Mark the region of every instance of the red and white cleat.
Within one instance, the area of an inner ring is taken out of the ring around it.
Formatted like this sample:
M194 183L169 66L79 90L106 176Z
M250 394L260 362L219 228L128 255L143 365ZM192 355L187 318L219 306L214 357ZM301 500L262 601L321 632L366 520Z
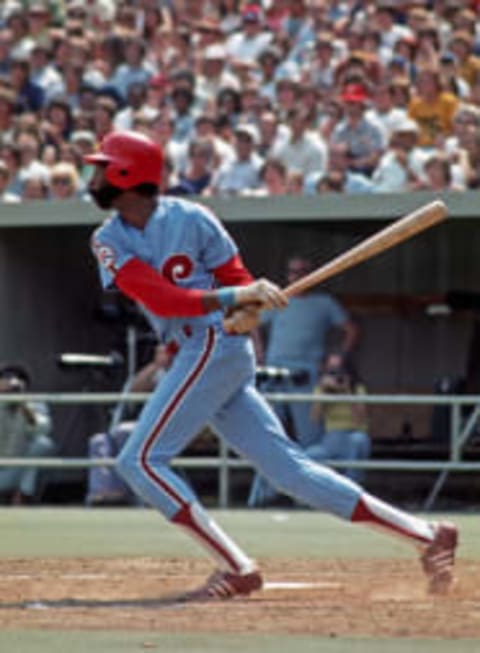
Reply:
M453 571L455 560L455 554L458 543L458 529L454 524L445 522L434 523L435 535L433 542L426 547L422 554L421 559L423 569L429 580L429 592L433 594L443 594L447 593L451 586L454 578Z
M195 600L204 601L211 600L228 600L240 596L246 597L252 593L261 589L263 585L263 580L259 570L255 570L245 574L238 574L226 571L216 571L208 578L204 586L188 594L188 600Z

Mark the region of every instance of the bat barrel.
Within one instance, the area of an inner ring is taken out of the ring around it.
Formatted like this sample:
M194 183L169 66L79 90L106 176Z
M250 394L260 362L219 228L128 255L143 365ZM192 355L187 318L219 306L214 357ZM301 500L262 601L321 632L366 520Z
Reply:
M297 295L331 277L380 253L385 251L444 220L447 215L447 208L443 200L434 200L391 224L314 271L285 288L285 293L290 297Z

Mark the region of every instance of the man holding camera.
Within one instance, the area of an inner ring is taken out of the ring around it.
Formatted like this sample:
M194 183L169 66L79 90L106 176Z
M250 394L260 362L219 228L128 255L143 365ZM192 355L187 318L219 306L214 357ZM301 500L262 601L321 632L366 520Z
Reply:
M332 460L364 460L370 458L371 444L368 432L367 413L365 403L348 403L340 401L338 402L316 402L312 404L311 413L311 419L314 424L323 424L323 434L320 441L307 447L307 452L311 458L317 461ZM314 393L318 395L361 395L366 393L366 388L361 382L349 358L338 352L333 352L326 355ZM364 475L360 469L354 468L346 468L343 472L350 478L358 483L362 483Z
M0 458L47 457L53 455L55 448L50 436L51 426L51 418L47 406L39 403L23 402L2 402L0 404ZM30 468L0 467L0 497L15 505L34 502L39 492L40 474L37 468ZM0 369L0 394L14 394L28 392L30 385L30 375L23 366L16 364L4 364Z

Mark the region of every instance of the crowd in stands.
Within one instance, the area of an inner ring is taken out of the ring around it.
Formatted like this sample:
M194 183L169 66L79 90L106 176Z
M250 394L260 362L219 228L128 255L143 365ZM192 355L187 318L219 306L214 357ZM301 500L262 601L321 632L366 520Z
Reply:
M283 194L374 193L476 189L480 186L480 0L189 0L7 0L0 6L0 199L5 202L51 199L87 198L86 184L90 171L81 159L111 130L132 129L144 132L163 146L166 156L161 192L180 195L262 196Z

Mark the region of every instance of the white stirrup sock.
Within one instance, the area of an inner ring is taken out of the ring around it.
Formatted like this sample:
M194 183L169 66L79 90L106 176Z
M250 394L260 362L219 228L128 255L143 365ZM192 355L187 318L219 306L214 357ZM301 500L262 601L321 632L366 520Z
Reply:
M360 498L351 518L351 522L366 522L377 528L388 531L412 542L412 541L419 545L427 545L433 541L434 537L434 527L427 521L409 514L388 504L373 496L365 493Z
M199 503L184 505L177 514L173 517L172 522L184 528L202 544L220 565L222 569L226 569L235 573L246 574L256 569L256 565L222 529L208 514Z

